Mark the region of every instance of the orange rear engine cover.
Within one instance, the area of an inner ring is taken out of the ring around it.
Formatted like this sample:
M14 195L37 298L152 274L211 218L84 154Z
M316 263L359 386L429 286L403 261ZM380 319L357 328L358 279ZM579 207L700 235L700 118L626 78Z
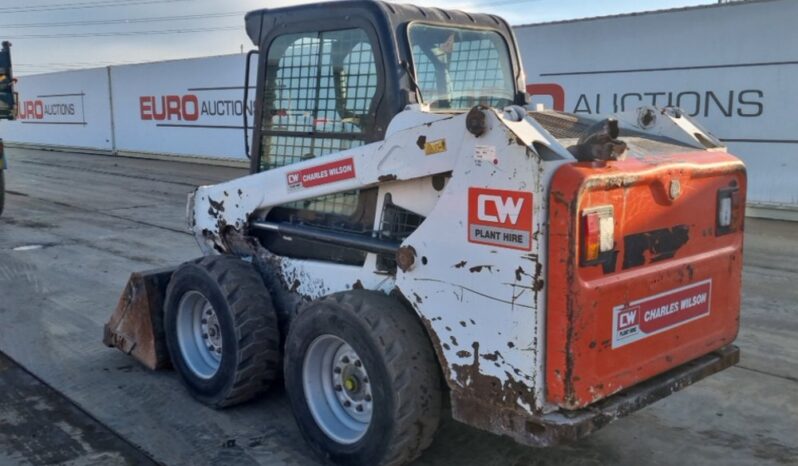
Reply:
M728 344L737 336L739 323L746 174L744 164L729 154L718 152L695 152L682 154L602 163L576 163L563 166L554 176L550 199L550 220L546 359L547 400L567 409L578 409ZM613 217L612 250L603 251L595 261L583 260L583 212L598 209L609 211L610 205ZM731 224L725 227L719 220L720 198L731 198Z

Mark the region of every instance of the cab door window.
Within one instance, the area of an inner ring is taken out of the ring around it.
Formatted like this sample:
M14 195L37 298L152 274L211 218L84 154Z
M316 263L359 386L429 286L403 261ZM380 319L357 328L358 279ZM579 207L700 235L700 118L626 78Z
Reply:
M354 29L289 34L277 37L270 45L266 58L259 168L263 171L317 158L363 145L373 138L380 75L372 43L364 29ZM374 227L375 190L342 192L303 200L276 207L269 213L269 219L350 232L367 232ZM271 238L268 247L276 253L298 257L358 262L364 258L363 253L329 246L319 248L282 245L279 238Z

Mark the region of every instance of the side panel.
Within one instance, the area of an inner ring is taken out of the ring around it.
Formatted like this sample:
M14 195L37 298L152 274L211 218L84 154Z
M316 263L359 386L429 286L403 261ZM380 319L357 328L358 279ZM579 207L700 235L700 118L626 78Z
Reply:
M550 268L547 320L547 400L568 409L580 408L730 343L736 337L739 321L742 257L742 213L746 183L744 166L736 159L724 153L698 152L661 159L617 161L598 168L583 163L565 166L554 175L550 200L551 227L549 257ZM582 261L582 212L611 205L614 217L613 249L589 264ZM726 233L716 225L719 192L736 192L731 231Z
M408 124L400 129L389 128L387 140L259 173L217 185L197 188L191 207L192 227L200 242L224 251L229 229L244 229L250 219L261 217L273 206L331 193L379 185L380 200L390 193L398 205L427 217L400 246L415 257L412 265L397 271L395 278L375 269L373 254L362 267L323 264L317 261L277 258L285 283L308 299L357 286L388 291L395 284L425 322L453 392L452 407L455 418L495 432L506 432L510 427L497 427L502 412L542 413L549 408L544 401L543 382L546 289L545 284L548 205L546 187L558 165L569 162L570 154L540 130L530 118L515 122L504 119L495 111L485 111L488 130L478 138L466 131L465 114L442 117L409 110L395 121ZM320 173L327 164L337 167L354 165L353 177L324 176L325 184L302 183L302 174ZM428 154L425 142L439 141L446 150ZM548 146L550 161L545 161L530 148ZM428 183L427 188L418 187L414 198L402 184Z

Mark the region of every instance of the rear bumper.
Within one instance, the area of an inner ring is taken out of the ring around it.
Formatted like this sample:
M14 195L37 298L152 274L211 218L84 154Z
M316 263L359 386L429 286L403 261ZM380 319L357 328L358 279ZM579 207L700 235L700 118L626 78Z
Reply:
M582 409L571 411L561 410L538 417L529 416L514 410L495 410L477 406L479 402L475 400L453 400L452 409L453 417L474 426L501 435L506 435L525 445L540 447L551 446L574 441L595 431L615 420L641 409L704 378L736 364L739 360L740 349L732 344L724 347L636 385ZM481 419L475 419L475 412L482 413Z

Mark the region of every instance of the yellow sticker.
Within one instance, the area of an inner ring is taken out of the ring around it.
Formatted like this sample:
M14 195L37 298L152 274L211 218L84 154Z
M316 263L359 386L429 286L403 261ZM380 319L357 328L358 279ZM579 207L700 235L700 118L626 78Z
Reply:
M446 143L445 139L440 139L430 142L426 142L424 146L425 154L426 156L437 154L446 151Z

